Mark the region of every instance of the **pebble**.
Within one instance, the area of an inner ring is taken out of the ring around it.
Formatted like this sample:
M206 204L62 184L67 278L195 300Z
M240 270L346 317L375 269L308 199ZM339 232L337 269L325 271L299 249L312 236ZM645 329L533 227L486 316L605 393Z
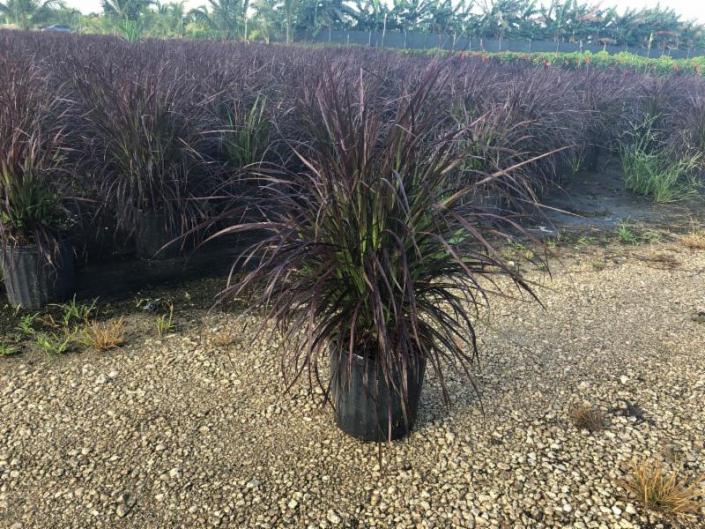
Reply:
M337 524L341 523L341 519L339 515L333 510L329 510L327 514L326 518L330 523L334 525L339 525Z
M428 369L416 428L409 439L380 446L359 442L336 429L332 410L320 407L323 392L309 390L303 380L286 393L274 342L238 337L226 354L216 355L199 336L200 327L241 329L234 314L190 308L172 339L142 343L131 335L130 350L103 355L86 352L49 362L0 359L0 516L8 528L84 527L137 529L177 525L197 529L228 527L260 529L363 527L373 529L511 528L516 529L635 529L642 527L690 529L692 525L649 510L620 486L633 459L662 456L691 481L705 472L701 441L704 437L705 361L698 339L702 326L683 317L702 295L701 278L676 271L664 271L628 261L595 275L556 271L548 289L539 289L545 310L517 300L494 299L491 327L477 319L483 369L477 373L485 414L466 379L450 370L446 374L452 405L445 407L437 377ZM606 413L607 429L591 433L574 427L570 411L579 402ZM705 270L705 252L683 254L683 270ZM628 400L646 411L644 422L620 414ZM248 334L260 327L258 316L246 316ZM586 264L580 259L562 265L578 271ZM37 501L16 501L23 496Z

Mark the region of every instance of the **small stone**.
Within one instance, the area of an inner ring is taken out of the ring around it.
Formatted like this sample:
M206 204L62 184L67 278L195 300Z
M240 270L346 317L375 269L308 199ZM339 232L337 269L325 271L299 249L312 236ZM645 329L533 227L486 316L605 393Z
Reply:
M117 506L116 512L118 516L122 518L126 516L127 512L126 507L121 504Z
M288 505L289 509L293 510L297 508L298 504L298 503L295 499L291 499L288 503Z
M341 519L338 515L334 510L329 510L326 518L331 524L336 525L340 523Z
M566 503L562 506L563 511L566 512L570 512L572 511L572 507L570 504Z

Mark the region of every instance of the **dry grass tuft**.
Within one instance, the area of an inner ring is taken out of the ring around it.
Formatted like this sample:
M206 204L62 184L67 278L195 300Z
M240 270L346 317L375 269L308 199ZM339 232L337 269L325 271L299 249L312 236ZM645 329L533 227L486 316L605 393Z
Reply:
M125 319L121 317L120 319L106 322L98 322L94 321L87 324L84 330L84 334L85 342L89 345L100 351L106 351L119 346L125 343Z
M660 252L650 252L652 253L642 256L637 256L637 258L648 263L652 263L652 267L664 270L670 270L675 269L681 266L681 262L674 256L668 253Z
M691 482L685 479L679 479L678 472L665 470L661 463L654 460L645 460L639 463L635 462L631 466L629 477L620 484L648 508L657 511L676 514L698 513L703 506L704 482L703 478Z
M208 330L207 334L208 344L218 347L227 347L238 341L237 333L227 328L218 328L220 329Z
M604 430L606 426L606 415L599 409L588 405L582 404L573 407L570 411L570 419L577 428L587 430L591 432L596 432Z
M701 230L699 231L694 231L685 235L680 238L682 244L688 248L694 250L705 250L705 230Z

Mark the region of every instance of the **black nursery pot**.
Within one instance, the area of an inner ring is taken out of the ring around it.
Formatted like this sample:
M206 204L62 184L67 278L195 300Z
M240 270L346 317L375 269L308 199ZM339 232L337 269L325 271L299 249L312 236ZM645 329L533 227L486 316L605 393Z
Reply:
M586 170L591 171L596 171L599 165L601 150L599 146L594 144L590 144L586 150L584 163Z
M162 213L144 212L139 212L137 216L136 249L136 253L139 258L146 259L157 259L161 260L179 257L181 253L181 242L177 241L164 248L164 246L178 238L180 234L177 228L168 219L167 215Z
M36 310L51 302L66 300L75 292L75 282L74 259L72 247L68 241L60 241L57 254L50 263L38 250L36 245L5 247L2 257L4 280L10 304L30 310Z
M411 431L415 423L422 387L425 369L425 361L419 359L416 369L407 369L407 397L405 409L402 405L402 397L395 388L390 386L385 380L378 362L373 358L365 360L362 356L353 355L351 368L347 364L348 358L345 353L340 360L336 354L331 354L331 388L335 411L336 425L346 433L361 440L380 442L406 437ZM395 384L399 387L403 376L399 371L393 374Z

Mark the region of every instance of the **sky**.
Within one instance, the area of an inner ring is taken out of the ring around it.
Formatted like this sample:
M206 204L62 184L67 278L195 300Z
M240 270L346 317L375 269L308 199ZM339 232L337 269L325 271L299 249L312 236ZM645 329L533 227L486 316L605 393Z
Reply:
M602 0L602 2L596 2L608 6L615 5L620 8L630 8L651 7L656 6L660 2L663 6L667 6L672 8L682 15L683 20L695 19L705 23L705 2L701 0ZM69 7L75 7L85 13L96 12L101 12L101 0L65 0L65 4ZM206 4L206 0L186 0L186 7L191 8Z

